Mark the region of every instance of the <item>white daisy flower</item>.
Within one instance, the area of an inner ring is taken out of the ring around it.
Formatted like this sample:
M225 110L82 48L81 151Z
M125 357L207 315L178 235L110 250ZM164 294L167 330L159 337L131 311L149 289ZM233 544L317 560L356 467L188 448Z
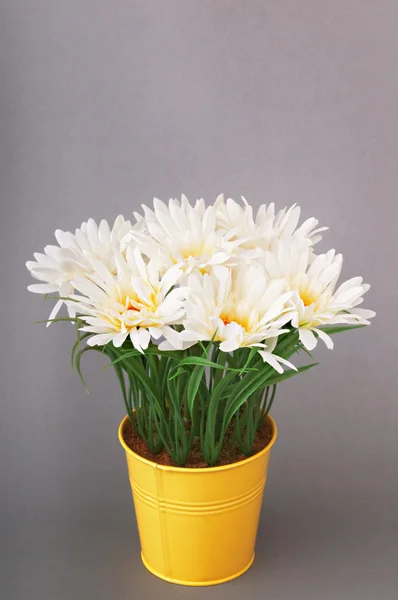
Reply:
M279 372L283 372L282 363L294 368L292 364L273 354L277 336L286 331L283 327L292 318L291 314L292 308L289 303L292 293L284 293L285 283L283 279L268 281L263 267L257 265L245 265L232 270L222 267L214 267L210 274L196 271L188 276L187 281L188 294L184 306L186 317L183 321L184 331L169 333L168 340L160 345L160 349L183 349L191 346L200 341L214 340L220 342L220 349L225 352L231 352L240 347L259 347L262 358Z
M264 264L270 279L285 277L287 285L286 289L296 292L292 299L296 306L296 311L292 320L292 325L299 329L300 340L308 350L312 350L317 344L317 339L314 332L324 341L328 348L333 349L333 341L320 327L325 325L346 324L370 325L369 319L375 315L374 311L356 308L363 300L362 296L371 287L363 282L362 277L355 277L343 283L336 290L336 284L341 271L343 259L341 254L336 255L334 250L315 256L308 247L303 246L293 239L280 241L273 252L266 252L264 259Z
M111 273L117 272L114 254L114 248L124 252L126 248L125 238L132 228L130 221L125 221L123 216L119 214L111 228L106 220L102 220L98 226L92 218L85 222L73 233L66 231L56 230L55 235L58 245L49 245L45 247L44 253L34 253L35 261L28 261L26 264L33 277L45 283L29 285L28 290L39 294L57 293L62 297L67 297L75 291L72 282L77 276L89 278L93 271L91 259L95 258L103 263ZM64 302L61 298L54 307L49 317L48 326L56 315ZM69 306L69 316L74 316L73 306Z
M298 227L301 209L296 205L281 210L275 214L274 202L268 205L262 204L254 217L252 206L247 203L246 199L242 197L243 205L239 204L230 198L224 201L224 195L220 195L217 199L215 205L217 212L217 227L220 231L234 233L230 240L241 240L240 247L247 249L256 249L260 251L272 249L274 242L287 237L293 237L310 245L314 245L321 239L320 232L326 230L328 227L317 228L318 222L315 218L308 219Z
M88 346L104 345L112 341L115 347L120 347L129 336L135 348L141 352L147 348L152 337L156 340L163 336L167 325L179 323L184 313L182 302L185 292L183 287L172 289L181 277L183 273L176 264L161 275L155 261L151 259L147 264L143 259L139 248L128 247L125 259L120 252L115 252L117 266L115 275L99 260L91 258L93 272L89 280L78 276L72 282L72 286L83 295L72 295L74 308L86 324L81 330L97 334L87 340Z
M129 238L140 247L141 251L149 258L154 258L163 262L165 269L177 263L185 273L190 273L195 267L204 270L209 269L215 265L232 265L236 263L235 250L240 242L230 240L231 235L226 232L218 231L216 225L216 209L213 205L206 208L203 199L197 200L193 207L184 194L180 202L175 199L170 199L168 205L155 198L153 210L143 205L145 216L145 227L142 223L142 217L135 213L140 229L131 231Z

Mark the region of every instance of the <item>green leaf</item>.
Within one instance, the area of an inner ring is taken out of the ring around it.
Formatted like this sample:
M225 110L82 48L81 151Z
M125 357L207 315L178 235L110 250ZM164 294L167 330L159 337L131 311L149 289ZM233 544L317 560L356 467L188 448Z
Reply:
M128 415L133 427L134 427L134 417L132 412L132 408L129 399L130 399L127 394L126 385L124 374L122 368L117 364L114 368L121 388L122 394L126 409ZM110 357L117 355L117 350L113 347L107 349L108 356Z
M267 379L267 386L277 384L283 381L291 378L310 369L319 364L320 363L316 362L311 364L303 366L298 368L297 371L293 370L284 371L284 373L278 374L274 376Z
M191 416L193 414L194 404L200 384L204 373L205 365L197 364L194 368L193 372L190 378L187 391L187 404ZM212 344L209 344L207 348L204 348L203 355L201 358L206 360Z
M227 370L236 372L241 373L247 370L258 370L254 368L250 369L246 369L244 366L242 369L236 368L226 367L226 366L201 357L187 357L179 362L178 368L182 367L186 365L198 365L206 367L211 367L216 369Z
M223 426L223 430L226 431L228 425L233 416L251 394L264 385L271 372L272 367L265 366L264 371L259 373L251 373L242 378L235 388L235 390L230 399L224 415Z
M81 359L84 353L90 350L94 350L98 351L98 349L93 347L87 346L77 352L75 360L76 369L87 394L89 394L89 391L86 385L81 369Z
M294 349L297 344L298 344L299 340L299 335L296 329L286 334L282 334L273 353L283 358L287 358Z
M158 386L159 381L158 380L158 372L157 368L156 361L153 355L148 355L146 358L147 362L149 366L149 371L151 379L154 381L156 386Z
M361 328L368 327L368 325L343 325L318 327L320 329L329 335L331 335L342 332L350 330L360 329Z
M60 300L74 302L79 302L79 300L70 298L71 297L65 296L67 297L61 296L49 296L47 293L44 297L45 300L53 300L57 301Z
M170 366L171 359L167 357L162 357L160 361L159 370L159 388L161 392L162 397L163 396L166 388L167 379L169 378Z
M36 324L50 323L59 322L78 322L79 320L78 318L64 317L58 317L60 318L49 319L37 321L33 322Z
M250 350L249 355L244 365L240 371L240 374L243 374L245 371L250 370L248 367L254 357L257 353L258 352L258 348L254 347L251 347ZM253 369L256 370L258 369Z
M142 355L154 355L160 357L160 356L164 356L173 360L174 361L179 361L181 357L182 351L163 351L159 350L157 346L152 346L154 347L149 346L146 350L144 350L142 354L140 353Z
M270 387L266 387L267 391L265 398L264 404L262 407L259 423L260 427L264 422L268 415L272 406L275 396L276 392L277 384L273 384L275 385L272 385L272 390L271 397L267 405L268 394Z
M214 379L212 385L212 391L215 389L218 383L222 378L224 374L224 372L217 369L214 373ZM217 360L218 358L218 364L222 366L225 371L225 366L229 355L228 354L224 352L220 352L218 355Z
M146 390L152 397L156 404L159 398L157 394L156 389L150 377L148 376L139 359L135 359L132 363L131 368L129 364L129 366L134 376L138 377L143 385L144 385Z
M78 338L74 345L73 345L71 353L71 361L72 369L74 369L75 361L75 354L78 348L80 349L80 345L82 341L91 336L92 334L88 332L81 335L79 331L78 332Z
M115 363L126 360L133 357L139 357L148 356L149 360L149 357L154 355L159 357L163 356L171 359L174 361L179 361L179 357L177 354L178 351L175 352L176 356L170 356L170 353L166 351L160 351L153 349L149 349L149 348L142 353L135 349L125 348L119 348L120 356L111 363L103 368L106 368L114 365Z
M228 406L224 414L223 429L225 431L231 419L238 409L243 405L247 398L257 390L266 385L270 385L274 378L275 370L269 365L264 364L260 356L256 365L258 368L262 363L262 369L255 373L246 374L235 387L231 397L228 401ZM293 351L298 339L298 332L292 332L284 336L283 340L278 344L275 353L284 358L288 358ZM280 377L284 376L281 373ZM296 373L294 370L292 373Z
M177 370L173 373L174 374L169 376L169 380L170 378L171 380L176 378L183 374L187 374L187 370L186 370L183 368L177 368Z
M178 389L174 382L169 379L167 384L169 393L170 405L170 416L174 421L174 435L173 444L174 454L173 458L177 464L183 464L187 459L189 451L187 435L181 411L181 399L178 393Z
M116 358L103 368L105 369L113 366L118 363L129 359L130 358L136 357L140 355L140 353L136 350L132 350L134 351L129 351L128 353L124 353Z
M205 429L204 444L204 454L206 461L210 464L215 464L221 449L221 445L217 446L215 437L216 433L216 425L220 402L221 402L224 392L235 376L234 373L229 373L216 384L210 399Z
M315 359L313 355L304 345L300 344L299 350L303 350L312 360L316 360Z

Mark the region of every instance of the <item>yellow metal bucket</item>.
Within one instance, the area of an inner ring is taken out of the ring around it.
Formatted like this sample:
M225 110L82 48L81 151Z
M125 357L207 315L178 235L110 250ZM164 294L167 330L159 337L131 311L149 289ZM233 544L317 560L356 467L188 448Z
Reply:
M244 573L253 563L256 537L267 471L270 450L276 438L277 430L274 420L268 416L273 432L271 441L261 452L245 460L226 466L207 468L182 468L159 465L137 455L124 442L123 433L128 417L124 419L119 428L119 440L125 450L140 539L142 560L147 569L160 578L173 583L191 586L202 586L218 584L234 579Z

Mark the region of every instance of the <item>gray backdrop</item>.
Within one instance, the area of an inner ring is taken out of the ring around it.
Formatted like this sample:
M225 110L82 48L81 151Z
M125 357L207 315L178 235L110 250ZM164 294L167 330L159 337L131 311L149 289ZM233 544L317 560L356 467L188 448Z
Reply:
M323 1L309 0L250 1L13 0L0 2L1 336L1 598L41 600L152 598L314 600L392 600L397 597L397 452L396 317L397 295L398 3L394 0ZM142 566L124 457L116 436L124 408L113 372L101 371L102 357L87 355L84 366L91 394L86 396L77 376L73 376L68 359L75 332L67 323L46 328L33 322L48 315L50 306L25 290L31 279L23 263L52 241L55 228L73 229L89 217L113 219L120 211L126 216L156 195L166 200L183 192L192 198L203 196L211 201L222 191L237 198L242 194L255 204L274 201L281 207L298 201L305 217L314 215L331 227L319 249L335 247L345 255L344 277L360 274L373 285L365 304L379 313L371 328L337 337L333 353L319 347L320 367L281 387L273 413L279 425L279 437L272 456L254 567L238 581L210 589L189 589L169 585L151 576Z

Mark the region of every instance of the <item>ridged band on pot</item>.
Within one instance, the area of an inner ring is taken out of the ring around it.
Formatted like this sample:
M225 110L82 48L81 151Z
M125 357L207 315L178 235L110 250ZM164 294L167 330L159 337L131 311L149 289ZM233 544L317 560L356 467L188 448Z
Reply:
M242 461L220 467L202 468L185 468L160 465L138 455L126 445L123 435L124 429L128 422L127 416L119 426L119 440L125 450L140 539L142 560L147 569L157 576L167 581L183 585L200 586L219 584L235 578L244 573L251 565L254 559L255 544L266 477L270 450L277 436L277 429L274 421L268 414L267 418L272 427L272 438L266 447L257 454Z

